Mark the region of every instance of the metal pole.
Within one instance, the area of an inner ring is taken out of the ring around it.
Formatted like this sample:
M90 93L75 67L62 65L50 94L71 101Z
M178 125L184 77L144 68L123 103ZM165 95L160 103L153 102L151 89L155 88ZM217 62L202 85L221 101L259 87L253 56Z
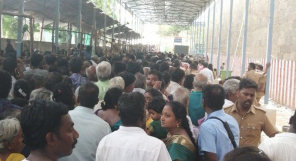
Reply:
M120 0L120 4L119 13L119 20L120 24L119 22L119 29L118 27L119 30L118 35L120 35L121 31L121 11L122 5L122 1ZM118 42L119 44L120 37L118 37Z
M104 0L104 15L105 13L104 18L104 42L105 46L103 47L106 47L106 25L107 15L106 11L107 5L107 0Z
M17 41L17 57L20 57L21 56L22 40L22 31L23 21L23 17L18 17L18 26ZM24 12L24 0L19 0L19 14L23 14Z
M220 76L220 54L221 42L221 38L223 23L222 25L223 20L222 22L223 18L222 20L223 10L223 0L221 0L220 3L220 18L219 33L218 43L217 56L217 75Z
M56 0L56 13L55 28L55 44L56 52L57 54L59 49L58 47L59 43L58 45L59 41L58 43L59 33L59 29L60 13L60 6L59 8L60 4L60 0Z
M206 45L205 49L206 59L208 55L208 46L209 32L210 18L210 5L208 8L208 17L207 28L207 32Z
M244 31L243 43L242 50L242 64L241 77L244 74L245 70L245 65L246 49L247 41L248 25L248 14L249 4L249 0L244 1L246 2L245 13Z
M113 20L112 33L112 41L113 43L114 35L114 22L115 8L115 0L113 0L113 10L112 8L113 12L112 18Z
M2 41L1 42L2 34L2 16L3 4L3 0L0 0L0 51L1 49L1 43Z
M267 63L271 61L272 47L273 32L274 16L275 0L271 0L270 3L270 13L269 24L268 39L267 48L266 61ZM267 72L266 83L265 96L264 100L264 104L268 104L269 98L269 91L270 75L270 69L268 69Z
M79 5L78 8L78 24L77 28L78 34L78 43L82 42L81 41L81 33L80 35L81 29L81 22L82 18L81 14L82 10L82 1L80 0L77 1L79 2L78 5Z
M232 22L233 6L233 0L230 0L230 8L229 23L229 27L228 36L227 51L227 61L226 65L227 63L226 68L226 77L227 79L230 75L229 74L229 70L230 56L231 38L232 26Z
M201 54L201 37L202 39L201 35L202 37L201 30L201 25L202 27L201 20L201 12L200 10L199 19L199 49L198 53Z
M96 53L96 43L97 39L96 41L97 37L97 33L96 18L96 14L97 16L96 12L96 8L94 6L93 11L93 30L94 34L93 32L94 41L92 45L91 43L92 47L93 45L92 52L94 56Z
M193 23L192 21L190 28L191 26L190 35L190 53L193 54Z
M205 36L205 23L206 17L205 10L206 12L206 8L205 6L204 9L204 13L203 11L204 17L203 22L202 27L203 25L203 31L202 44L202 53L204 57L204 53L205 49L204 51L205 38L204 40ZM205 5L206 6L206 2Z
M212 36L211 51L211 57L210 62L212 65L213 57L213 53L214 39L215 29L214 31L215 27L215 8L216 4L215 0L214 0L213 13L213 23L212 32Z
M194 55L196 55L196 41L197 27L197 23L195 19L194 24L194 45L193 43L194 49Z

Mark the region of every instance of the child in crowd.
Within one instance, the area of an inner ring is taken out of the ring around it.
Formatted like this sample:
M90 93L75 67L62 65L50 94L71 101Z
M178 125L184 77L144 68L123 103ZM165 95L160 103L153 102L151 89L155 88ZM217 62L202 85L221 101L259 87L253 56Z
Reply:
M160 119L162 114L162 111L166 103L164 99L161 97L154 97L148 104L148 108L147 108L149 112L149 116L151 117L153 121L147 126L146 130L147 134L157 138L160 139L165 139L167 136L168 132L166 128L162 128Z

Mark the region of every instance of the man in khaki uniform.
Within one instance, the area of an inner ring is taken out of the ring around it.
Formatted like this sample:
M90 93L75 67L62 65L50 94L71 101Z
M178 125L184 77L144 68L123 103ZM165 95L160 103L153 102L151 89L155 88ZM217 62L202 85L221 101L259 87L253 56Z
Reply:
M270 63L268 63L266 64L266 68L264 72L259 72L255 70L256 68L256 67L255 63L249 63L248 69L249 70L244 73L243 78L245 78L253 80L259 87L260 83L259 85L260 81L260 79L265 76L267 70L270 66ZM256 99L255 102L254 100L254 105L260 105L259 102L260 101ZM256 98L258 94L261 95L260 99L264 94L262 96L262 93L258 93L258 91L256 91Z
M256 93L256 99L258 104L256 104L260 106L259 102L261 98L261 97L265 95L266 79L266 74L264 74L263 69L263 66L262 65L257 63L256 66L256 72L257 72L265 75L262 75L264 76L260 77L258 85L258 89Z
M239 125L240 131L240 138L239 145L240 147L247 146L253 146L257 147L260 142L261 134L262 130L267 136L272 137L279 132L276 127L272 124L266 115L265 111L256 107L252 105L255 99L255 94L258 86L253 80L247 79L242 79L239 84L238 101L232 106L224 109L226 113L234 117L237 121Z

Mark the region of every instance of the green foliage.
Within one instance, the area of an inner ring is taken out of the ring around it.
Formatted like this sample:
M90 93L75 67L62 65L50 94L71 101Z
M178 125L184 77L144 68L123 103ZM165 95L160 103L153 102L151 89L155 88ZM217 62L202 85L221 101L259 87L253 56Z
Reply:
M107 16L108 14L111 18L113 14L113 8L112 10L113 6L113 0L107 0L106 12ZM95 7L102 9L100 10L104 11L105 0L88 0L92 2L97 6ZM115 11L115 15L114 19L116 19L117 15L116 9Z
M178 35L181 31L188 30L188 26L179 26L175 25L171 26L163 26L165 25L161 26L160 25L160 29L158 33L159 34L163 36L178 36Z
M67 30L67 27L59 27L59 43L66 43L67 41L68 34L67 31L60 31L63 30ZM49 32L52 33L53 24L51 23L49 24L48 24L44 26L44 30L45 32Z
M18 23L17 19L12 16L3 15L2 18L2 26L3 34L4 36L12 39L16 39L17 37L17 33Z

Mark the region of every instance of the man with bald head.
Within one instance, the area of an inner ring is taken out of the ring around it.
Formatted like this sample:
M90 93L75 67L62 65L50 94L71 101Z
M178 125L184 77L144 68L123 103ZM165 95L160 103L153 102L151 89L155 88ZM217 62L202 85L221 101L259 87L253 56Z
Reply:
M99 81L97 80L96 71L96 67L94 66L90 66L86 69L85 73L86 71L86 75L89 81L94 82L92 83Z
M207 85L208 81L207 77L202 74L197 74L195 78L194 77L193 86L194 88L189 97L189 104L188 109L189 115L192 121L193 125L197 127L199 126L198 121L200 119L204 118L205 116L205 112L203 107L202 106L202 97L203 99L202 92L202 88Z

